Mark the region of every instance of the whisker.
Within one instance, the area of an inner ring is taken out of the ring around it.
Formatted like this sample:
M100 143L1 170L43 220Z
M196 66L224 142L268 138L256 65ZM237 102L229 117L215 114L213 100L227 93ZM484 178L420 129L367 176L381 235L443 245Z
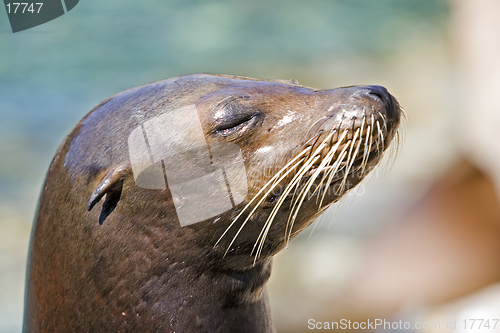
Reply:
M387 131L387 119L385 115L383 113L379 112L378 113L382 119L383 127L384 127L384 131L388 132Z
M329 176L325 187L328 189L333 179L333 178L338 171L340 165L344 158L347 153L346 148L348 147L346 146L345 146L329 172ZM321 207L323 202L326 195L326 190L325 190L322 196L321 200L319 204L319 207Z
M229 230L243 214L246 210L266 189L270 185L280 176L282 172L289 168L294 163L297 163L291 168L293 169L303 161L295 162L299 159L310 150L311 150L311 146L307 147L291 160L272 177L254 196L248 203L233 220L220 237L215 244L214 247L218 245L218 244ZM261 200L254 208L251 212L247 218L248 219L253 213L257 208L263 200ZM234 238L233 241L228 248L231 246L234 241ZM242 228L240 227L239 233ZM274 188L273 186L271 190Z
M282 192L278 201L273 208L273 209L257 239L256 244L262 236L263 240L267 234L266 229L268 231L273 220L277 212L286 198L286 197L291 190L291 187L295 186L295 183L299 181L301 177L297 175L294 175L294 176L283 192ZM301 173L302 168L301 168L298 173L298 174L302 174L306 172L308 170L304 169ZM252 254L255 248L255 244L252 252ZM318 155L315 160L319 159ZM292 171L293 169L289 170Z
M352 142L351 140L351 145L348 158L347 165L344 175L344 177L340 185L339 190L339 192L343 190L346 183L349 172L353 164L361 143L361 139L360 137L360 141L355 149L355 151L353 155L352 152L354 146L356 142L356 140L360 132L360 129L358 128L355 133Z
M319 171L324 171L331 167L330 163L334 156L341 143L342 143L348 132L348 130L344 130L344 131L341 137L337 140L336 144L332 147L330 149L328 153L324 159L325 163L326 166L320 169L322 170ZM318 190L321 186L327 175L327 172L324 172L323 176L318 186L315 190L311 195L314 195Z
M279 199L265 223L261 232L258 237L253 249L252 248L252 253L254 252L255 246L259 243L255 257L254 262L260 255L266 237L270 229L272 223L279 209L282 205L287 196L293 187L298 183L300 183L300 180L309 169L306 165L313 164L320 158L320 155L316 155L313 159L303 166L301 168L287 186L281 195ZM286 227L288 229L288 222Z
M259 245L257 251L255 255L255 261L258 257L263 247L264 242L273 221L279 209L284 201L291 190L300 180L316 161L321 157L320 153L325 147L327 141L334 135L335 131L332 131L321 143L316 149L312 155L311 153L312 158L306 161L281 194L279 199L273 208L273 209L265 223L261 232L252 250L252 254L253 253L258 242Z
M383 152L384 148L384 137L382 131L380 127L380 125L379 121L376 121L378 133L378 135L377 139L380 139L380 144L381 148L379 151L379 141L377 141L377 149L380 155Z
M265 193L251 211L247 216L246 218L238 230L230 243L224 254L225 256L241 231L253 214L272 191L275 187L273 186ZM275 184L279 184L283 179L287 177L289 173L295 169L296 167L302 163L302 159L294 165L284 174L282 176ZM227 231L241 214L236 217L231 224L226 230Z
M361 165L361 173L364 174L367 165L371 150L372 139L371 132L371 127L369 124L366 131L366 135L364 147L363 157Z
M325 188L328 188L332 181L333 177L337 172L342 161L346 153L345 151L346 151L348 145L346 144L341 151L338 156L334 163L330 166L328 171L324 173L323 177L318 187L320 187L324 180L328 177L327 184L326 182ZM336 152L338 148L342 143L346 137L349 130L345 130L342 135L339 139L334 147L333 146L331 151ZM319 207L321 207L324 198L326 194L326 191L325 191L319 204Z
M292 208L291 214L287 222L287 231L289 223L290 225L287 239L287 243L289 242L294 222L297 216L301 206L305 199L309 190L319 174L323 170L321 170L324 165L327 162L326 159L321 162L319 167L316 170L300 193L297 199Z

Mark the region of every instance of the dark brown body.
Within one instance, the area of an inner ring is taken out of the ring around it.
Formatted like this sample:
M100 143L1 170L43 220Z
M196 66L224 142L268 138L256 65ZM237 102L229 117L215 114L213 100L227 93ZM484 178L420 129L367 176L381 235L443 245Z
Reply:
M366 108L377 111L387 119L382 152L387 147L399 123L399 106L383 88L375 87L318 91L290 83L225 76L205 75L192 75L167 80L128 90L101 103L80 122L61 146L51 165L41 196L32 234L28 266L24 332L274 332L264 285L270 276L272 256L286 245L285 227L289 212L287 207L280 209L265 241L261 255L254 263L252 248L272 207L272 200L261 206L231 245L240 223L229 230L218 244L218 240L248 200L233 209L208 220L183 227L179 224L169 189L163 190L144 189L136 185L130 171L127 140L132 129L142 122L170 109L196 104L207 142L235 141L241 148L247 173L250 198L260 189L269 177L299 151L313 134L341 125L337 116L340 109L352 112ZM305 201L291 231L292 237L309 225L318 214L317 200ZM248 125L228 134L224 122L233 122L231 112L248 112L256 109ZM212 110L227 96L237 96L237 106L217 109L225 114L223 118ZM356 185L365 175L349 175L350 184L346 190ZM344 192L326 196L328 205L337 200ZM370 159L370 165L377 164L380 154ZM352 127L358 126L351 113ZM91 197L91 211L86 210Z

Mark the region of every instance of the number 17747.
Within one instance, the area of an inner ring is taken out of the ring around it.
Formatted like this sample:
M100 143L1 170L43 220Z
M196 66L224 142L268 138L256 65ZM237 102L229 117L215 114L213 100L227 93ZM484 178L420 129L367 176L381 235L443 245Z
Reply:
M24 6L22 9L22 13L25 13L25 11L33 13L39 13L43 5L43 3L7 3L6 6L10 15L11 11L11 6L12 4L13 13L17 13L18 8L21 14L21 10L19 8L20 6ZM38 6L38 9L36 10L34 5Z

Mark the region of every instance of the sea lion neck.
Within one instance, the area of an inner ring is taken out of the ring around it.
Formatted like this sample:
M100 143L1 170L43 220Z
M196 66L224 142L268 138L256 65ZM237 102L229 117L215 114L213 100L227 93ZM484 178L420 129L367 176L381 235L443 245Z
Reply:
M97 261L83 275L89 277L89 282L104 299L107 313L124 314L123 322L115 323L110 328L122 328L126 331L138 331L151 332L159 330L166 331L195 332L261 332L264 324L272 332L271 318L268 308L265 286L271 272L271 258L259 262L247 269L235 269L229 268L225 258L196 237L192 237L188 240L181 240L185 235L177 228L169 226L164 219L143 220L145 226L137 230L137 221L127 226L122 217L119 219L123 226L113 225L116 221L111 217L101 227L103 239L93 236L101 245ZM191 236L197 230L183 231ZM168 319L164 323L155 319L162 317ZM118 237L114 239L110 238L115 232ZM129 235L124 243L125 233Z

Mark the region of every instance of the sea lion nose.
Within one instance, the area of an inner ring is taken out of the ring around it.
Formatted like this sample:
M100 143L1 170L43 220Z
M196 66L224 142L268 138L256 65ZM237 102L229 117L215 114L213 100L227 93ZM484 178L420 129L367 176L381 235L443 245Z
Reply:
M362 94L369 98L373 100L377 100L382 103L385 107L390 116L397 112L395 109L396 102L392 95L389 93L385 87L376 85L371 85L367 86L362 86Z
M374 99L378 99L385 104L386 104L391 101L390 100L391 96L385 87L380 86L376 85L368 85L370 86L366 86L362 87L363 91L367 96L368 97Z

